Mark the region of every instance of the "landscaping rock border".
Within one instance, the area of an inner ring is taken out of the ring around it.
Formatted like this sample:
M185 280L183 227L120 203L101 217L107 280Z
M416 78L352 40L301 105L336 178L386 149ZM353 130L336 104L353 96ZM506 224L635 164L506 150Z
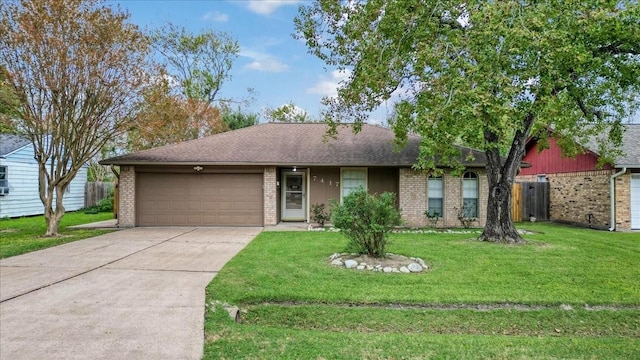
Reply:
M388 273L420 273L429 269L429 266L421 258L413 257L409 257L388 253L385 258L375 258L365 255L350 253L335 253L330 256L328 261L332 266L341 267L363 271L370 271Z

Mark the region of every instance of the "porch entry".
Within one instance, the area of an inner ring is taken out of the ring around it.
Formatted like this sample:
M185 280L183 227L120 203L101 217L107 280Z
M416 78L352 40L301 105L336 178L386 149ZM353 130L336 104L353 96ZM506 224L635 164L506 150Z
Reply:
M301 171L288 171L282 173L282 221L306 221L306 190L305 173Z

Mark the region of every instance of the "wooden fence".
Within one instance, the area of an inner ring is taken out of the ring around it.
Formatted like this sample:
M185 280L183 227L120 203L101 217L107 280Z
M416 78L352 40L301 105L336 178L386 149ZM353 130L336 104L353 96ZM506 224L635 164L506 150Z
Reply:
M547 221L550 219L549 215L550 203L549 199L550 189L549 183L545 182L525 182L521 183L514 183L512 190L512 220L515 222L527 221L534 216L537 221Z
M85 186L85 192L84 207L89 208L98 204L100 200L107 198L112 191L113 193L114 185L112 182L87 182Z

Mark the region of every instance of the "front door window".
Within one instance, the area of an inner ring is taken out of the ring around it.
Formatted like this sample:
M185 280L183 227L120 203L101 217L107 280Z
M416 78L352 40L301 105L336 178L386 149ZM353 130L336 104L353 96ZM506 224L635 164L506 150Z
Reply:
M306 220L305 181L305 177L303 172L283 172L282 211L282 220L297 220L302 221Z

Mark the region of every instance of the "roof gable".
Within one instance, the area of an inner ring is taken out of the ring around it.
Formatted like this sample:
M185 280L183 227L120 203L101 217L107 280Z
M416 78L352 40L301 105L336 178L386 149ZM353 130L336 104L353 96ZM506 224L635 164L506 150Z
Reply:
M162 164L253 165L339 166L411 166L417 162L421 137L410 135L406 146L398 151L394 149L395 134L389 129L374 125L363 124L361 131L355 135L350 126L339 126L336 139L326 137L327 125L322 123L267 123L218 134L203 138L137 152L104 160L100 163L120 165ZM471 150L476 158L473 162L465 161L465 166L484 166L486 162L483 152L460 148L464 151L463 158Z
M8 134L0 134L0 157L5 157L18 150L30 144L30 140L26 137L22 135Z

